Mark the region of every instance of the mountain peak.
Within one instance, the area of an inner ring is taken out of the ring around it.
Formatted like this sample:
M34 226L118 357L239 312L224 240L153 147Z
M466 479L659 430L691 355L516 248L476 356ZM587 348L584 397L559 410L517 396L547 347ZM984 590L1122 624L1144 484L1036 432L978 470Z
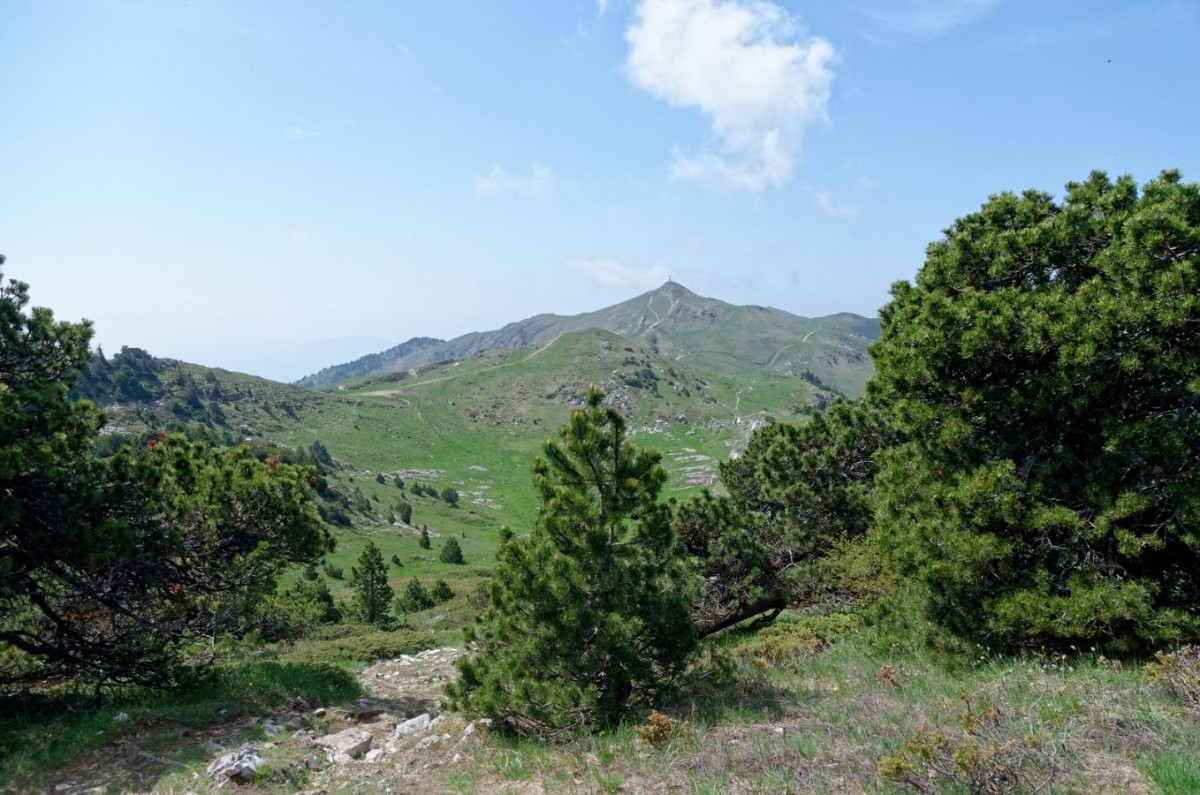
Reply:
M693 296L696 294L681 284L669 279L664 283L653 291L653 294L668 296Z

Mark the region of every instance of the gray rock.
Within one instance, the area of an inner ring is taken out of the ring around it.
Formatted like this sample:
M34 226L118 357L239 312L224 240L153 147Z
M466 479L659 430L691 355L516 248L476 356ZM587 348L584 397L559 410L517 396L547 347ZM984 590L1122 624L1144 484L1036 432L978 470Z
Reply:
M204 750L206 754L211 755L219 753L225 750L225 748L222 744L212 741L205 743Z
M213 779L231 779L237 782L248 783L253 781L257 770L263 765L265 761L257 749L250 745L244 745L237 751L226 754L211 762L206 771Z
M311 771L316 771L322 769L322 763L319 757L315 754L309 756L305 761L304 767Z
M480 718L470 723L465 727L459 740L460 744L466 742L473 737L478 736L486 736L492 724L492 720L487 718Z
M437 735L430 735L425 737L418 742L414 748L415 751L423 751L437 744L441 741L441 737Z
M262 726L264 734L268 737L278 737L281 733L280 727L272 720L266 720Z
M314 742L318 746L324 748L335 758L341 753L351 758L356 758L371 749L373 739L370 732L360 729L348 729L319 738Z
M384 755L385 751L382 749L376 748L368 751L364 757L364 761L369 763L374 762Z
M398 725L395 732L396 736L407 736L428 729L433 721L428 713L424 713L415 717L405 721Z

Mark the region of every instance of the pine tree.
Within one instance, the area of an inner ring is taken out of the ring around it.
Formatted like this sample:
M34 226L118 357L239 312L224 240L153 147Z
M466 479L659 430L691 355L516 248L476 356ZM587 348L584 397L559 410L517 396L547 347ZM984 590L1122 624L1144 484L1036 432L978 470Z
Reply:
M631 709L653 704L675 686L696 644L696 630L689 616L690 588L667 508L657 500L666 477L657 452L637 449L626 443L624 418L613 408L602 406L603 392L592 386L585 407L576 410L559 434L561 442L548 442L534 466L534 485L541 505L530 536L521 539L503 529L487 608L467 636L480 652L459 662L461 678L447 689L458 708L489 716L514 732L546 738L564 737L591 726L615 726Z
M420 534L419 546L424 549L431 549L431 544L430 537L426 526L422 526Z
M432 607L435 603L433 598L429 592L415 576L407 584L404 594L397 599L397 610L402 613L414 613Z
M0 279L0 660L0 688L22 681L68 678L92 684L176 686L189 677L194 664L204 664L197 639L262 628L258 606L276 590L278 577L290 563L311 564L327 549L328 536L321 530L304 472L283 464L258 462L244 449L214 451L176 435L158 434L135 449L124 448L101 458L92 452L103 417L86 402L71 402L68 391L89 359L90 324L56 322L49 308L27 307L28 285ZM123 348L120 357L133 382L154 373L154 359L143 352Z
M1130 176L1112 182L1100 171L1069 186L1062 202L1037 191L993 196L979 211L958 220L932 245L914 283L898 282L881 314L882 338L871 348L876 368L871 394L893 407L905 443L882 456L875 484L876 540L929 588L928 613L938 624L970 642L996 647L1073 648L1102 644L1108 654L1200 638L1200 359L1200 185L1181 183L1179 172L1166 172L1140 190Z
M453 564L460 564L464 563L464 557L457 539L450 537L445 542L440 552L439 557L441 562Z
M442 603L453 599L455 594L447 582L443 579L438 579L430 594L433 600L437 603Z
M387 569L381 552L373 542L368 542L358 560L358 565L351 570L355 589L354 600L355 612L358 618L365 623L379 626L387 623L394 592L388 582Z

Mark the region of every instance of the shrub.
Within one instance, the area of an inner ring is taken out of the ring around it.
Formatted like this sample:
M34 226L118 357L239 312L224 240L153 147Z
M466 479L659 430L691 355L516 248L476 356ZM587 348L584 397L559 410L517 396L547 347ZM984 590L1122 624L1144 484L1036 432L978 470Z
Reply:
M1154 661L1148 664L1145 669L1149 678L1159 684L1178 699L1194 707L1200 707L1200 646L1186 645L1171 653L1158 652Z
M444 579L438 579L434 587L431 592L432 599L437 603L442 603L454 599L455 593Z
M1054 777L1055 761L1046 737L1038 732L1018 733L1008 726L995 706L976 708L965 693L960 695L961 708L950 721L921 727L895 752L882 755L876 769L882 778L908 786L921 793L941 793L949 787L983 795L1006 795L1010 793L1039 791Z
M344 578L344 571L342 567L336 566L328 562L324 562L322 565L322 569L327 576L332 579L341 580Z
M682 721L656 711L652 710L647 717L647 722L633 727L634 732L647 744L657 749L663 748L672 740L680 740L686 742L692 740L692 734L687 721Z
M397 611L403 613L412 613L427 609L434 606L435 602L430 593L418 579L414 576L407 585L405 591L397 600Z
M737 645L733 652L735 659L755 664L761 667L771 666L782 667L797 664L821 651L831 643L857 630L861 623L857 616L848 614L834 614L826 616L807 617L797 621L770 625L759 630L748 640Z

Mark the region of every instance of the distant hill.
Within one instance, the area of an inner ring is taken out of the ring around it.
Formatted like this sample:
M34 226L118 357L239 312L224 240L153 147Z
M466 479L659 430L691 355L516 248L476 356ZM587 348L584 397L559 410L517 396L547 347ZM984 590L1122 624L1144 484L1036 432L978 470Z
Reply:
M443 344L442 340L429 337L417 337L381 352L366 355L345 364L331 366L296 381L298 385L310 388L325 385L352 378L356 378L376 373L402 369L393 366L396 361L406 361L410 358L431 347Z
M312 387L380 373L413 371L432 364L463 360L479 352L542 345L565 333L594 329L615 333L660 355L712 373L745 377L767 372L804 378L817 387L852 396L860 395L873 369L865 349L879 334L878 320L845 313L811 320L767 307L734 305L697 295L679 283L668 282L655 290L608 308L575 316L541 314L489 332L475 332L446 341L422 337L348 363L329 367L296 383Z

